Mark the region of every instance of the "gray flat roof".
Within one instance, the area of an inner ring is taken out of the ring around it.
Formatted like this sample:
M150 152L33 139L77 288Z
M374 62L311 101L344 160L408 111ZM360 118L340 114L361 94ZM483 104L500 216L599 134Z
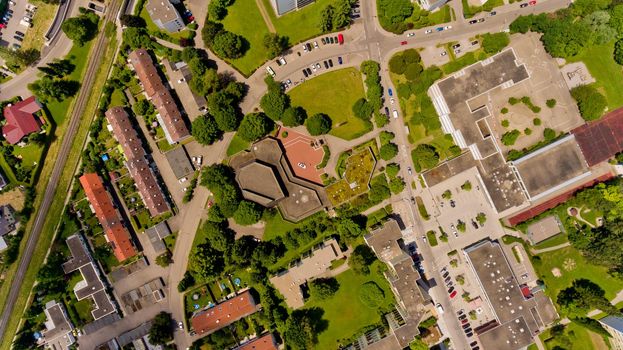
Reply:
M482 345L482 349L502 349L506 350L519 349L523 348L531 344L533 336L523 317L519 317L483 333L478 336Z
M541 242L558 234L561 233L561 226L559 222L558 217L554 215L551 215L530 224L527 228L527 233L531 241L535 244Z
M531 153L513 162L531 199L535 200L554 192L558 189L587 176L591 174L581 151L573 135L570 135L562 139L537 151Z
M168 162L175 176L179 179L184 177L188 175L194 171L194 169L183 145L174 149L165 153Z

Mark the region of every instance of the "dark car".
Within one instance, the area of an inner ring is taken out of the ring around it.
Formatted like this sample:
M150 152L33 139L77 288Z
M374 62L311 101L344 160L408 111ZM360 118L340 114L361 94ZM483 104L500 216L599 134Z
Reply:
M470 326L469 324L463 324L462 327L463 329L467 329L471 327Z
M464 332L467 333L465 334L472 333L472 328L470 327L466 328L464 328Z
M308 74L308 75L312 75L312 70L310 68L306 68L306 70Z
M327 43L326 42L325 38L321 38L321 41L323 45Z
M461 45L457 43L458 44L452 45L452 49L456 49L460 47Z
M472 226L476 229L480 228L479 227L477 223L473 220L471 220Z
M474 341L469 344L471 346L469 347L473 347L477 345L477 341Z
M450 287L447 292L450 294L454 291L454 287Z
M489 15L492 16L494 16L498 13L496 11L492 11L492 13L491 11Z
M18 41L22 42L23 40L23 38L19 36L15 35L13 38Z
M445 279L446 278L449 276L449 272L445 272L442 277Z
M329 39L328 39L330 43L330 44L334 44L334 40L333 37L329 37Z
M341 55L339 58L338 56L338 63L340 66L343 62Z
M471 20L470 19L469 24L473 24L477 23L477 20Z
M302 71L305 77L308 77L309 75L306 70L304 70Z
M468 317L464 314L462 314L458 317L459 321L460 319L461 321L466 319Z
M336 44L340 42L339 41L338 36L335 36L334 39L334 41Z
M528 4L526 3L522 3L521 5L520 3L520 8L524 8L528 6Z
M307 43L305 44L309 52L310 51L312 50L312 45L309 43Z
M454 200L450 200L450 204L452 208L453 206L453 209L456 205L455 201Z
M415 198L413 197L410 198L411 203L415 205L416 203Z
M389 118L390 113L389 109L390 108L386 107L384 109L386 116L388 116Z
M325 69L326 69L330 68L329 67L328 63L326 60L323 62Z
M474 334L470 331L471 332L467 332L465 333L468 338L472 337L473 335Z
M329 59L328 62L330 67L333 67L333 64L332 59Z
M19 36L24 37L25 35L23 32L17 31L14 33Z

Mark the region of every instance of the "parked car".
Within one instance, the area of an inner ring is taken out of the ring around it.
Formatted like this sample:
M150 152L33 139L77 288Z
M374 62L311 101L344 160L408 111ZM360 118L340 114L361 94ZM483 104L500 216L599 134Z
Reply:
M308 74L308 75L312 75L312 72L310 68L306 68L306 70Z
M520 8L524 8L528 6L528 4L526 3L522 3L521 5L520 3Z
M444 27L437 27L435 30L438 32L440 32L444 30Z
M339 56L338 59L338 64L341 65L343 64L343 61L341 56Z
M444 279L448 277L449 276L449 272L445 271L447 272L444 272L442 276Z
M530 0L529 5L533 6L537 4L537 1L535 0L532 1L531 2Z
M462 327L464 329L470 328L470 325L468 324L463 324Z
M307 78L309 75L305 69L303 70L302 71L304 76Z
M306 48L307 46L308 51L312 51L312 47L310 43L306 43Z
M451 293L450 294L450 298L454 298L457 294L457 291L456 290Z
M332 44L334 44L334 40L333 37L329 37L329 42Z
M478 229L479 227L477 223L472 219L471 221L472 225L475 229Z
M392 113L393 114L393 118L396 119L398 118L398 114L399 115L397 110L395 108Z
M477 341L474 341L469 344L471 348L472 347L473 347L477 345L478 344Z
M433 32L433 30L431 29L427 29L429 30L425 30L425 34L429 34Z
M441 52L440 56L442 56L442 57L447 55L447 53L448 52L445 51Z
M452 29L452 26L450 25L448 26L444 26L443 29L446 30Z
M454 200L450 200L450 204L453 209L456 205L455 201Z
M324 46L326 43L326 41L324 37L322 39L321 37L321 42Z
M471 42L472 47L473 46L478 44L480 42L477 40L475 40Z
M18 41L21 42L24 40L23 37L22 37L15 35L13 38Z
M409 175L412 175L412 169L413 168L409 167L407 169Z
M332 59L329 59L328 62L330 67L333 67L333 64Z
M436 308L438 312L440 315L444 313L444 311L443 306L439 303L437 303L436 306Z
M393 96L393 92L391 88L388 88L388 94L391 98Z
M387 117L391 116L390 115L390 112L388 107L385 107L384 110Z
M494 16L498 13L496 11L492 11L488 14L491 16Z
M456 49L460 47L461 46L458 42L457 44L452 45L452 49Z
M407 45L408 42L406 41L402 41L401 40L400 45Z
M451 224L450 226L451 230L455 237L458 237L458 232L457 234L456 227L455 228L454 224Z
M330 68L329 67L328 63L326 60L323 62L325 69L326 69Z
M24 37L22 36L26 36L25 35L23 32L17 31L16 30L15 34Z
M411 32L412 33L409 33L408 32L407 37L411 37L415 36L415 33Z
M465 317L465 319L461 320L461 324L466 324L470 321L469 320L468 321Z
M319 48L319 46L317 42L318 41L315 41L313 42L314 48Z
M343 34L339 33L341 34L338 34L337 41L341 46L344 42L344 39Z
M390 104L394 104L395 102L394 98L392 97L390 97Z
M480 18L479 20L478 18L478 23L481 23L485 21L485 18Z
M316 70L316 66L313 64L310 66L315 73Z
M472 24L476 24L477 22L477 20L473 19L475 20L471 20L467 23Z

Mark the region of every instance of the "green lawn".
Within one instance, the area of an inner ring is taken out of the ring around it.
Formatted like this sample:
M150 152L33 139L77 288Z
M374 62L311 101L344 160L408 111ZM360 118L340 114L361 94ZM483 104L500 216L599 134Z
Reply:
M555 236L547 239L533 246L535 250L536 249L543 249L553 247L568 242L568 235L566 234L559 234Z
M227 61L229 61L243 74L247 76L251 75L255 70L265 62L267 58L266 51L263 46L263 38L269 31L257 7L255 0L236 0L233 5L227 8L227 15L222 22L226 30L242 36L247 41L248 49L242 58Z
M232 139L228 147L226 152L227 156L231 156L235 155L235 154L247 149L250 145L250 143L246 141L241 138L236 134Z
M583 278L588 279L597 284L606 291L606 298L611 299L623 288L623 281L608 274L607 268L590 264L580 253L578 250L572 247L567 247L550 252L539 254L540 260L535 262L534 266L540 278L545 282L546 292L552 299L555 303L559 291L570 286L573 280ZM554 277L551 270L558 267L563 275L560 277Z
M583 61L586 65L592 76L596 79L595 86L606 95L608 102L608 109L613 110L619 107L623 106L623 94L620 93L623 91L623 68L614 61L613 56L614 47L612 43L602 45L592 45L581 54L568 60L570 62Z
M279 34L288 37L291 46L303 41L317 36L321 34L319 27L322 10L328 5L334 3L334 0L317 0L311 4L299 10L285 14L277 18L274 10L269 0L262 0L262 1L273 24Z
M20 146L14 148L14 156L21 156L23 164L30 166L36 162L38 164L40 160L41 156L41 152L43 151L43 147L39 145L33 143L29 143L24 147L18 147Z
M370 275L360 275L351 270L348 270L338 275L336 278L340 285L338 292L332 297L323 301L311 299L305 304L305 308L318 307L324 310L322 319L328 321L328 328L318 335L317 349L333 349L340 348L341 343L340 340L347 340L359 333L364 327L381 323L381 314L378 310L372 309L367 306L361 301L357 292L361 285L372 280L379 285L384 291L385 297L381 306L381 310L389 310L394 302L394 298L387 281L379 274L373 271L377 269L372 267Z
M549 330L545 331L539 336L545 345L546 350L554 350L558 345L558 349L579 350L601 349L602 348L595 345L591 338L591 332L577 323L571 323L566 325L562 336L552 337ZM598 334L597 337L601 337Z
M112 93L111 97L111 101L110 105L113 106L122 106L127 105L127 100L125 95L122 90L116 89Z
M301 226L301 222L297 223L294 223L284 220L279 210L275 215L269 218L264 222L266 222L264 234L262 240L267 241L275 238L278 236L282 236L289 231L297 227Z
M372 130L372 124L368 121L357 118L353 115L352 108L354 102L361 98L365 97L361 72L354 68L347 68L320 75L300 85L289 92L293 106L303 106L309 116L319 113L325 113L332 119L333 127L330 134L348 140L359 137Z
M452 15L450 6L442 6L438 11L432 12L427 11L422 9L418 6L417 2L413 2L414 10L412 16L407 19L406 23L413 23L413 29L417 29L429 26L450 22L452 19Z

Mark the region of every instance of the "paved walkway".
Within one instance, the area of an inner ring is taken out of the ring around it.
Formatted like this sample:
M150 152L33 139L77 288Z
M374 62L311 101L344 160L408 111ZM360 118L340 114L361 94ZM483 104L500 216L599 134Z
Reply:
M263 18L263 19L271 33L275 33L277 32L269 16L267 11L268 11L265 7L262 1L263 0L256 0L256 3L259 10Z
M567 247L571 246L571 242L567 242L556 246L540 249L531 249L532 254L538 254L553 251Z

